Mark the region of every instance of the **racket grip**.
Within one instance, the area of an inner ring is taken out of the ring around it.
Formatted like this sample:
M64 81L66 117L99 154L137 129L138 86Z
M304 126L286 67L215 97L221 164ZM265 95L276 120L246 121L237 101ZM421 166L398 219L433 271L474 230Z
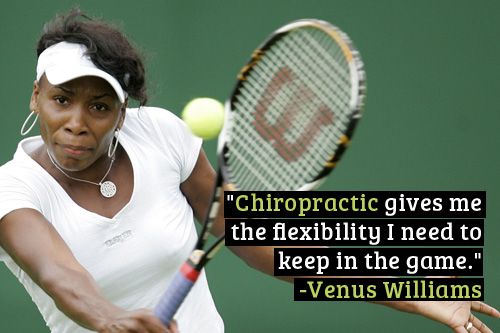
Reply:
M180 270L177 273L168 288L164 293L154 310L154 314L167 326L172 320L175 314L179 308L196 281L200 273L200 272L187 263L184 263Z

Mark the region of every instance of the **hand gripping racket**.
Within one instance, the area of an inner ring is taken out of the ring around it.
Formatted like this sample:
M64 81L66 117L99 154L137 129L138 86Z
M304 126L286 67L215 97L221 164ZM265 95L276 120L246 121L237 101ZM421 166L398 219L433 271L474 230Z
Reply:
M235 88L225 105L226 112L224 128L219 136L218 149L219 170L210 208L199 239L189 259L185 262L156 307L155 313L166 325L170 322L199 275L203 267L224 243L224 235L205 251L203 249L218 209L223 181L236 190L256 191L263 190L270 191L311 190L317 187L335 167L349 143L356 124L360 117L365 93L365 75L360 57L347 35L327 22L313 19L294 21L278 29L258 48L254 51L250 60L240 71Z

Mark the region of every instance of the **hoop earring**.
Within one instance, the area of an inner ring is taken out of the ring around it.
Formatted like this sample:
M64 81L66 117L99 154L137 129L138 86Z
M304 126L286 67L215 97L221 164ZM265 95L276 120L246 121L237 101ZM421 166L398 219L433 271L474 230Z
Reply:
M24 122L21 128L20 133L23 136L27 135L32 129L36 123L38 118L38 113L35 113L34 109L28 116ZM35 118L34 120L27 130L26 131L26 126L33 115L34 114L35 114Z
M109 146L108 151L108 157L110 157L110 158L114 156L116 151L119 144L118 138L120 133L120 129L117 128L115 131L114 136L115 142L113 145L113 139Z

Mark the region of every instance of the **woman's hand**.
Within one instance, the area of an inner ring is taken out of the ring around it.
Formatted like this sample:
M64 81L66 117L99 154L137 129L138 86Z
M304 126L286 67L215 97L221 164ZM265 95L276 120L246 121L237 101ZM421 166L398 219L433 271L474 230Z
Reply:
M130 333L134 332L155 333L179 333L176 322L172 321L166 328L163 324L153 313L151 310L141 309L142 310L130 311L125 311L116 315L105 322L98 331L100 333Z
M426 301L424 302L415 302L415 313L419 314L442 323L450 327L457 333L475 333L479 332L484 333L492 333L493 331L486 326L483 322L472 313L473 311L491 316L496 318L500 318L500 312L496 309L482 302L476 301Z

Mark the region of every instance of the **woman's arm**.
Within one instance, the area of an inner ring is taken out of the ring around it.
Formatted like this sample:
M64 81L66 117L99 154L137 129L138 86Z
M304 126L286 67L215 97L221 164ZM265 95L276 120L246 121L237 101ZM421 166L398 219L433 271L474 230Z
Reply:
M474 324L475 329L470 332L492 333L477 317L473 316L471 311L483 313L493 317L500 318L500 312L487 304L480 302L450 302L442 301L438 302L398 301L374 302L401 311L419 314L447 325L457 333L468 333L464 326L470 321ZM181 184L181 189L192 207L195 215L198 220L202 221L207 212L215 182L215 173L202 150L191 175L185 182ZM268 246L236 246L227 247L251 267L272 276L274 271L274 247ZM212 234L218 236L224 234L223 202L222 198L217 218L212 229ZM292 283L294 277L279 277Z
M181 190L187 199L193 210L194 214L198 221L202 222L207 213L216 179L216 174L206 156L203 150L201 150L198 159L192 172L186 181L181 184ZM227 247L251 267L271 276L274 276L274 247L270 246L233 246L235 247ZM225 230L225 222L223 216L224 209L222 195L221 197L219 210L211 231L212 234L217 237L223 234ZM278 277L289 282L293 282L293 277L286 277Z
M70 318L83 327L100 332L133 332L137 329L145 330L145 332L166 332L166 329L150 310L126 311L114 305L104 298L91 275L80 265L66 244L54 228L38 211L31 209L18 209L8 214L0 220L0 244L17 264L53 299L57 307Z

